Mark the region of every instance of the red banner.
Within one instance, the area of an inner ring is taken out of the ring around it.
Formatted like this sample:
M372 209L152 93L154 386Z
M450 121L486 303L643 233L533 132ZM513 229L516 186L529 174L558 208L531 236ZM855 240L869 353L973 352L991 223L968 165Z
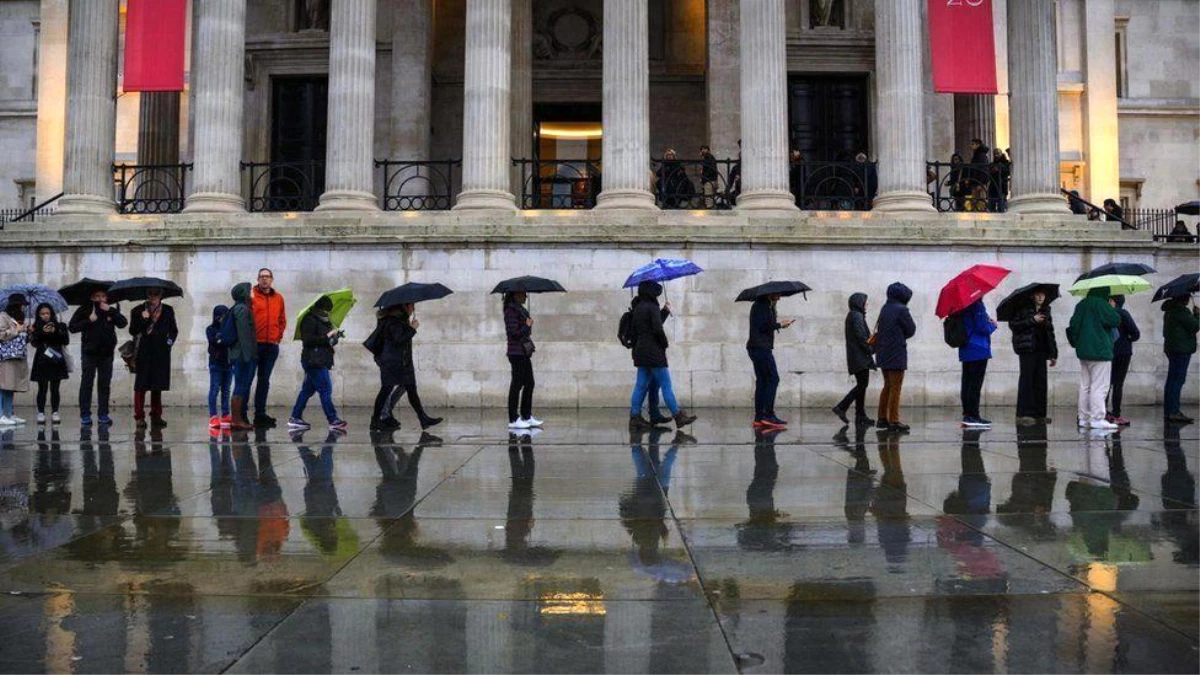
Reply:
M186 42L186 16L187 0L127 0L123 90L127 92L134 91L182 91L184 87L184 53Z
M995 43L994 38L992 0L928 0L929 31L931 44L934 88L937 92L988 94L997 94Z

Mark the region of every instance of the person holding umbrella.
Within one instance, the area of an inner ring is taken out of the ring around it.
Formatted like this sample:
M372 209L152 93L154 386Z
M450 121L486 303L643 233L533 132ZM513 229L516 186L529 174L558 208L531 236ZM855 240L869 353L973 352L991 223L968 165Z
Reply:
M112 282L85 279L80 282L62 290L64 297L72 287L85 296L78 301L68 300L80 305L71 318L68 325L69 331L80 335L80 369L81 379L79 393L80 423L84 427L92 425L91 407L94 387L97 393L97 410L100 425L108 425L113 422L109 415L110 389L114 356L118 341L116 331L129 325L116 304L109 305L107 291Z
M531 358L535 350L532 335L533 320L525 306L527 292L505 292L502 302L506 337L506 354L512 369L507 405L510 429L525 429L542 426L542 421L532 416L532 396L535 383Z
M795 319L778 319L776 307L780 298L811 289L800 282L769 282L764 285L743 291L738 300L754 300L749 315L749 335L746 345L748 355L753 365L755 376L755 391L754 395L755 415L753 423L755 427L785 428L787 423L776 415L774 407L778 385L780 380L773 352L775 333L794 324Z
M1068 341L1075 350L1080 363L1080 383L1077 418L1079 427L1114 431L1119 426L1106 420L1105 401L1111 377L1111 363L1113 359L1113 340L1112 331L1120 325L1120 316L1111 301L1109 287L1097 285L1086 292L1086 297L1076 305L1067 330Z
M231 288L231 294L234 304L229 310L236 335L236 340L227 349L228 361L233 371L233 390L230 405L230 428L244 430L255 428L250 422L248 410L252 383L258 369L258 361L261 350L256 340L257 331L256 318L252 306L252 291L250 282L242 282Z
M371 431L386 431L399 429L402 424L393 416L393 410L400 397L406 394L423 430L441 423L443 418L430 416L424 409L416 387L412 341L421 325L415 316L415 304L419 301L442 298L453 292L442 284L428 284L411 282L385 292L377 302L377 326L363 345L371 351L380 370L380 389L376 397L372 414Z
M990 337L997 327L997 323L988 315L982 299L977 299L960 313L966 333L966 343L958 347L958 355L961 365L960 399L962 404L963 415L962 426L970 428L985 428L991 425L990 420L982 418L980 411L980 400L988 362L991 358Z
M30 324L26 322L25 310L27 303L25 296L17 292L8 296L6 308L0 315L0 427L14 426L24 424L25 420L14 415L14 403L15 393L28 391L29 371L26 354Z
M68 372L65 349L69 341L68 327L60 321L56 312L49 303L41 303L35 311L35 321L29 336L29 340L34 349L34 356L31 380L37 383L37 423L42 424L46 422L45 408L48 392L51 406L51 421L56 424L62 420L59 413L60 399L60 383L68 377Z
M152 425L160 428L166 426L162 406L162 392L171 389L171 350L178 336L178 329L173 308L163 303L164 289L159 287L150 287L145 289L146 301L133 309L130 331L136 343L136 365L134 389L134 416L136 426L143 429L146 425L145 405L146 393L150 393L150 415Z
M668 341L662 326L662 318L657 299L662 293L662 285L654 281L642 281L637 285L639 301L632 311L630 326L633 342L633 352L634 364L638 370L637 380L632 394L630 410L631 428L647 426L641 416L641 408L650 387L656 385L661 389L662 395L673 416L677 427L684 427L697 419L679 407L674 394L667 362L666 352Z
M1164 314L1163 334L1164 342L1164 349L1168 362L1168 373L1164 388L1164 418L1167 422L1178 423L1190 423L1194 420L1181 412L1181 395L1192 355L1197 351L1197 334L1200 330L1200 308L1193 304L1188 310L1192 298L1190 294L1172 297L1163 303L1161 309Z
M302 343L301 363L304 373L303 383L292 410L288 424L289 430L300 431L311 428L310 424L304 421L303 412L308 402L314 394L318 394L331 431L338 432L348 429L348 423L340 418L332 399L332 382L330 372L334 364L334 348L342 335L341 331L332 324L330 313L334 307L333 300L326 295L322 295L300 321L299 331Z
M1016 412L1017 425L1045 424L1050 422L1047 413L1048 368L1056 365L1058 354L1050 303L1058 294L1058 286L1051 284L1034 284L1017 291L1001 302L997 309L997 315L1002 321L1007 318L1012 335L1012 344L1019 361L1019 373Z

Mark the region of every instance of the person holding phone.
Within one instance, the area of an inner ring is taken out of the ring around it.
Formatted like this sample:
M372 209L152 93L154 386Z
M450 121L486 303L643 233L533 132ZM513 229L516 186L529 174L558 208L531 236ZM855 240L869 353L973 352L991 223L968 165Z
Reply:
M1019 372L1016 414L1018 424L1048 423L1047 410L1048 368L1056 365L1058 354L1051 311L1045 291L1040 289L1034 291L1029 301L1019 309L1009 323L1014 351L1019 358Z

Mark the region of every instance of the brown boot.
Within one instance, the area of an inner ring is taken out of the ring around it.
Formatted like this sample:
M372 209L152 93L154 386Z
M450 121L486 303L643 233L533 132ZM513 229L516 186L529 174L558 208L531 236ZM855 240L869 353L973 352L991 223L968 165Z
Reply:
M231 421L230 425L231 429L246 430L254 428L253 425L246 422L244 414L244 399L238 395L231 398Z

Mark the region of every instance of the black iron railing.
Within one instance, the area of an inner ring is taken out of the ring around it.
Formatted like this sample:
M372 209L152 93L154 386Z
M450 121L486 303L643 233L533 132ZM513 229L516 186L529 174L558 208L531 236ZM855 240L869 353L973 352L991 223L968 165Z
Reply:
M1002 163L979 164L927 162L927 183L934 207L940 212L984 212L997 213L1006 211L1010 172L1009 165Z
M693 209L708 210L732 208L736 201L736 192L731 190L729 178L732 172L736 181L736 172L732 171L737 160L712 158L707 160L701 159L652 159L653 189L657 203L662 209Z
M316 207L324 185L325 163L318 160L288 162L241 162L241 168L247 192L247 206L250 212L285 212L312 211Z
M1190 231L1173 234L1176 222L1183 222L1178 213L1173 209L1139 209L1128 209L1124 211L1124 219L1140 230L1151 232L1155 240L1179 243L1195 243L1198 237ZM1188 228L1185 222L1184 229Z
M601 160L546 160L512 159L513 166L521 167L522 181L520 204L522 209L590 209L596 206L596 198L601 189Z
M449 160L419 161L389 160L375 160L375 167L381 169L383 176L383 192L381 200L381 208L386 211L409 211L448 210L453 206L456 177L461 170L461 159Z
M193 165L181 163L166 165L113 165L115 188L115 200L118 212L124 214L148 214L177 213L183 210L186 194L187 176Z
M1086 215L1089 220L1120 222L1122 229L1135 230L1140 229L1121 214L1106 211L1103 207L1097 205L1079 196L1076 191L1069 191L1061 187L1059 192L1067 198L1068 206L1072 213L1079 215Z
M873 162L802 161L789 164L789 185L798 207L805 210L870 211L878 187L877 164Z
M50 206L58 201L65 194L61 192L40 203L34 203L31 198L31 206L27 209L8 209L0 210L0 229L2 229L6 223L27 221L31 222L35 221L38 217L43 217L51 215L56 211Z

